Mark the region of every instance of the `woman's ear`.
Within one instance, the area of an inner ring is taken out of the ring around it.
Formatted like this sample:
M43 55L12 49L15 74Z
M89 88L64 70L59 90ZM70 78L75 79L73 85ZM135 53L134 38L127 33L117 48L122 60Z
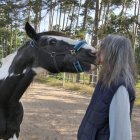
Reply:
M25 30L26 32L29 37L34 40L37 40L37 34L33 27L27 22L26 21Z

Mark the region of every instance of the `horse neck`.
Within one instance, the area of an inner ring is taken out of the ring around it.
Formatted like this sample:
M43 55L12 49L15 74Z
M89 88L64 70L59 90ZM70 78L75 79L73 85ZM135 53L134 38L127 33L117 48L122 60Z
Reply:
M52 68L53 66L54 68L53 60L50 55L50 54L37 48L35 50L34 61L32 67L32 69L36 71L38 73L36 74L42 73L46 71L50 71Z

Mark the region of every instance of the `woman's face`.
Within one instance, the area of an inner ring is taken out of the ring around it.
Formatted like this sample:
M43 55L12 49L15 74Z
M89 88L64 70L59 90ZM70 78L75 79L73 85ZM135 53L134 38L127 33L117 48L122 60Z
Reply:
M103 47L102 49L101 47L98 52L97 57L98 64L103 64L105 56L104 51Z

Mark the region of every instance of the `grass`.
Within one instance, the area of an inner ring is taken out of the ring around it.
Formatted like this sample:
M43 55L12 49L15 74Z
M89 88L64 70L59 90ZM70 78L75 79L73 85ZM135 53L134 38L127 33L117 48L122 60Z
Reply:
M136 101L135 102L136 105L140 105L140 80L138 80L137 84L136 84ZM139 78L140 79L140 78Z
M37 78L36 81L47 84L48 85L58 87L62 87L67 90L76 91L83 93L87 93L92 94L93 92L93 87L88 85L78 84L80 83L65 82L63 86L63 84L62 80L61 80L51 77L47 78Z
M136 88L140 88L140 81L139 79L136 85Z
M36 81L47 84L48 85L58 87L63 87L64 89L74 91L79 91L77 92L83 93L92 94L94 89L93 88L92 86L88 85L78 84L80 83L65 82L64 86L62 80L57 79L53 77L43 78L45 77L41 78L38 78L40 77L36 78ZM135 103L136 105L140 105L140 79L137 83L136 88L136 99Z

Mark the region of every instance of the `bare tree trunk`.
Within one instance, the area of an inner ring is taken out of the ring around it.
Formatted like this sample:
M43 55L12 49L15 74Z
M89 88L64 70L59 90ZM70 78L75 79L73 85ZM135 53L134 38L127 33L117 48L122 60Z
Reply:
M106 30L108 26L108 17L110 4L110 0L108 0L108 2L105 16L104 27L104 33L106 33Z
M124 12L126 0L122 0L122 9L119 15L120 15L120 24L119 28L121 29L122 23L121 25L122 21L122 17L124 16Z
M65 23L66 11L66 7L64 10L64 14L63 23L62 30L64 30Z
M104 5L102 17L102 26L104 24L105 20L106 13L106 9Z
M55 6L53 7L52 18L52 23L51 21L52 24L52 28L53 26L54 16L56 4L56 0L55 1Z
M97 37L98 29L99 15L99 0L96 0L96 4L95 17L95 27L93 27L93 31L94 35L92 35L92 45L95 46L97 45L98 38Z
M49 30L52 30L52 0L50 0L50 5L49 18Z
M82 29L85 30L87 18L88 6L87 4L84 11L84 17L83 22ZM98 1L99 0L97 0L97 1Z
M57 24L59 12L59 6L57 6L57 11L56 22L56 26Z
M125 6L126 0L123 0L122 3L122 9L120 13L120 17L121 16L123 15Z
M80 0L79 5L79 7L77 16L77 20L75 28L77 28L79 23L79 19L80 11L82 3L82 0Z
M10 54L13 46L13 27L12 22L11 20L10 31L10 46L9 47L7 46L8 47L7 54L8 56Z
M75 6L75 5L74 3L72 10L71 20L70 25L70 30L71 30L74 19Z
M34 11L35 15L34 22L34 26L36 31L39 32L40 28L41 16L42 2L42 0L36 0L35 3L35 10Z
M95 17L95 27L93 29L94 36L92 33L92 45L95 46L97 45L98 39L98 35L97 37L98 31L99 17L99 0L96 0L96 4ZM95 76L94 80L95 82L94 83L98 82L97 81L97 77ZM94 71L94 74L97 75L97 71L98 70ZM90 80L92 79L90 76ZM95 86L95 85L96 84L92 85ZM90 81L90 82L91 82L92 81Z
M61 5L60 3L60 8L59 21L59 29L58 29L60 32L61 25L61 21L62 9Z
M66 24L65 28L66 27L68 26L68 22L71 11L71 9L70 7L67 18Z
M102 0L101 0L99 13L99 20L101 20L101 15L103 8L103 4Z
M135 45L136 37L138 26L138 24L137 23L133 23L133 32L132 39L132 43L134 50L135 53ZM137 16L138 16L140 9L140 2L138 3L137 4L137 0L135 0L135 4L134 15ZM138 8L138 12L137 10Z
M27 16L28 14L27 21L30 22L31 16L30 14L31 10L31 0L29 0L28 4L29 6L28 10L27 11Z
M80 81L80 73L77 73L76 79L76 83L79 83Z

